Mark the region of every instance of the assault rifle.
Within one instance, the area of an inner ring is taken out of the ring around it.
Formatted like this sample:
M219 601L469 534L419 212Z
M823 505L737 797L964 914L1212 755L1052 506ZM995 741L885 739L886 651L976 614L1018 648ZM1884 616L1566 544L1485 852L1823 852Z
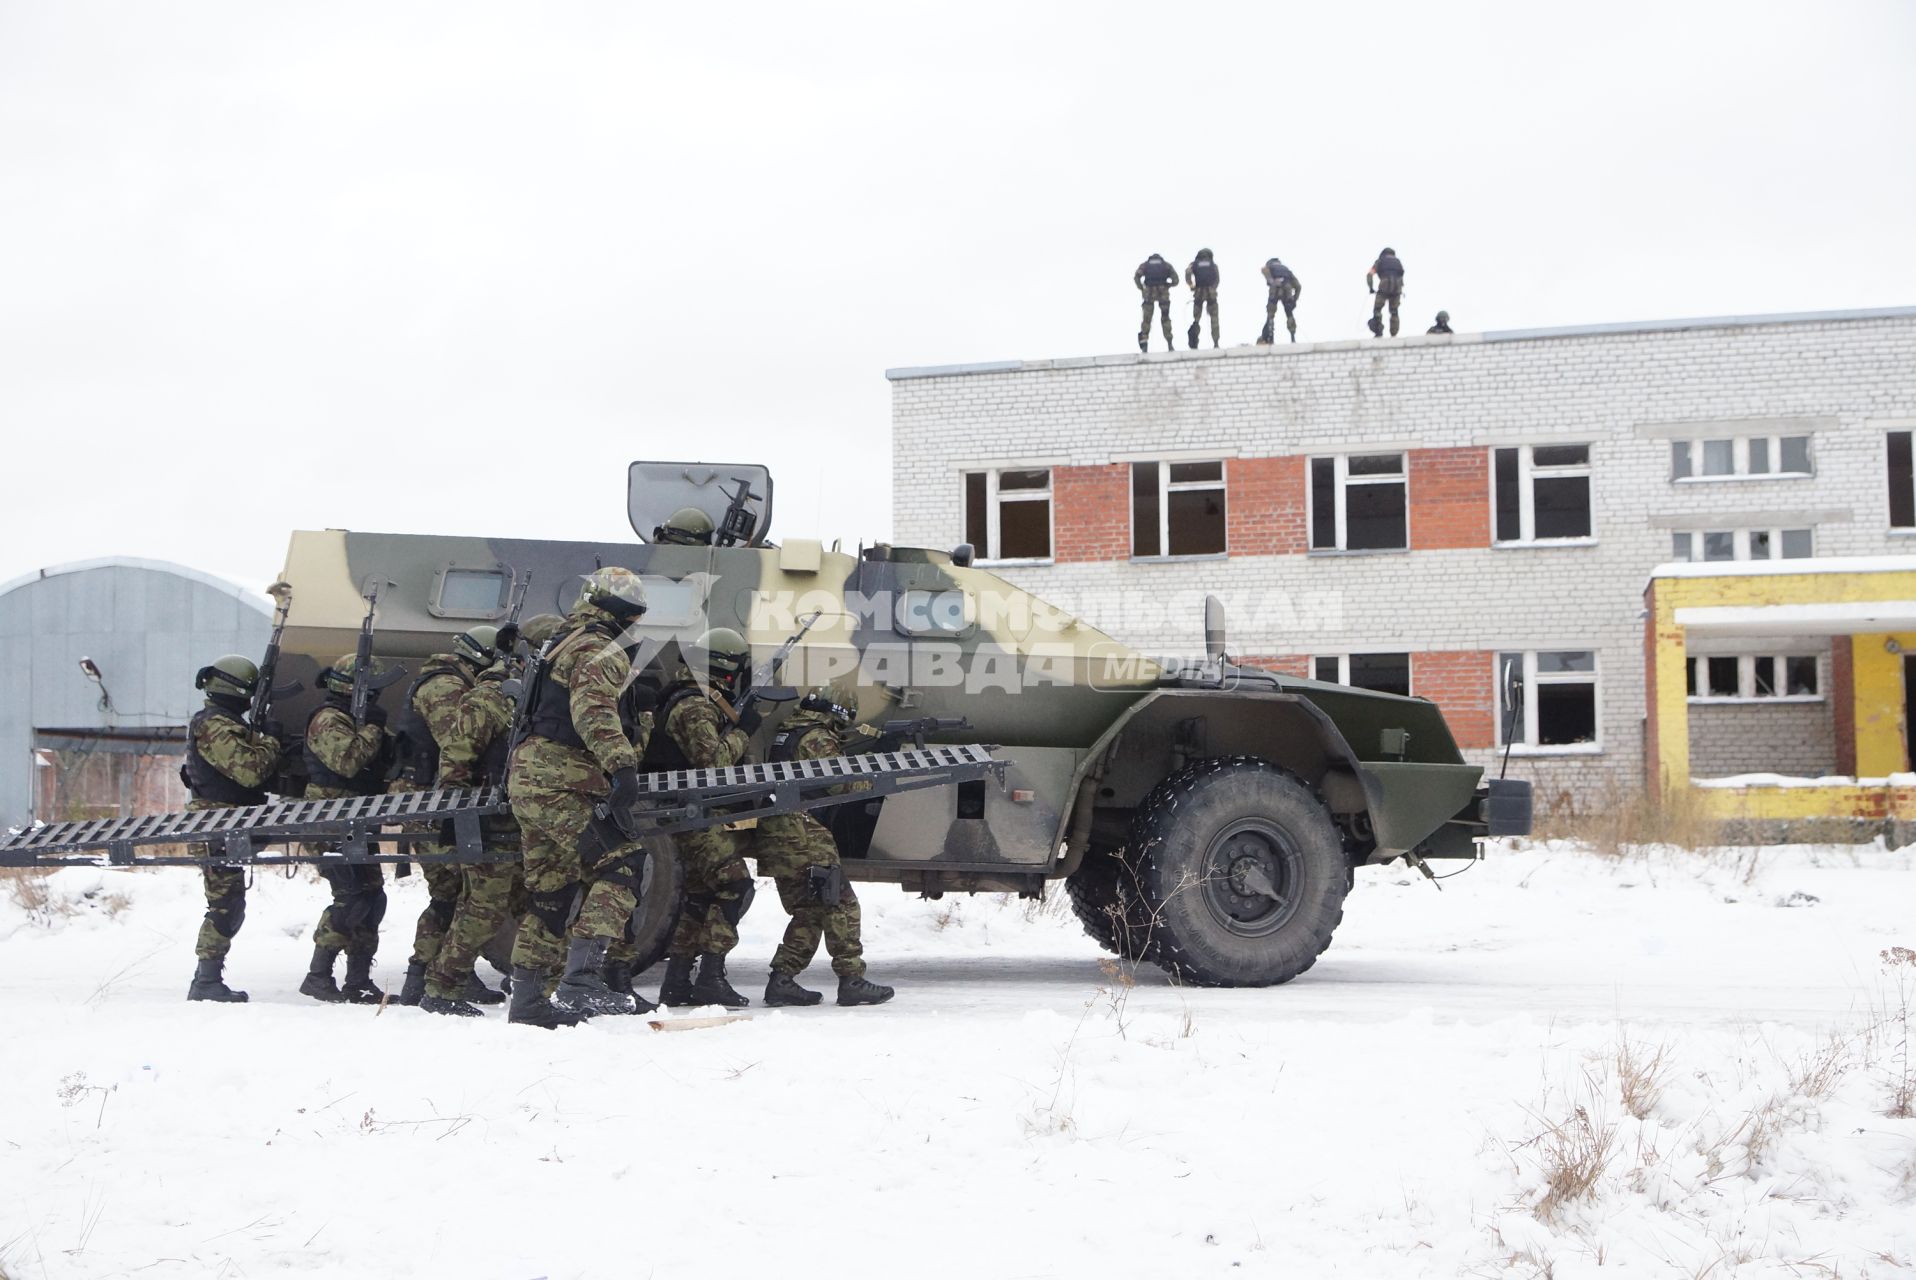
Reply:
M366 725L370 707L377 693L405 678L407 672L403 666L396 665L388 671L375 675L373 664L374 619L380 592L387 583L375 578L369 579L364 596L368 604L356 646L350 707L352 717L356 725Z
M510 598L507 617L499 628L495 641L495 649L501 660L510 659L518 641L518 622L531 581L531 574L527 573L517 584Z
M290 609L293 588L283 580L266 589L275 601L274 621L268 644L258 668L258 675L247 717L248 723L257 731L270 722L272 704L279 698L289 697L301 691L304 686L296 680L278 688L273 683L281 651L281 642Z
M945 718L926 717L915 719L900 719L883 722L879 732L878 750L895 749L897 744L908 741L917 749L926 749L928 734L963 730L971 727L966 717Z
M795 691L775 683L784 664L809 631L823 614L824 610L816 610L799 618L799 625L766 662L752 673L750 683L738 696L736 703L727 709L735 721L759 701L789 701L796 696Z

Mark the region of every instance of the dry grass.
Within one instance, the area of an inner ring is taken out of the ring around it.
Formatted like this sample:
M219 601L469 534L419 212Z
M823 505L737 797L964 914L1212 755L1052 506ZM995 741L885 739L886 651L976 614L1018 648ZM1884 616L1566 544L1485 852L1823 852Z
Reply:
M51 884L55 869L23 868L0 868L0 881L6 885L7 897L32 922L42 927L89 912L98 912L110 919L117 918L131 903L130 896L116 891L93 890L76 897L54 894Z
M1907 1119L1916 1114L1916 1067L1910 1056L1910 1014L1916 979L1916 949L1896 945L1880 952L1883 968L1892 985L1885 999L1878 1025L1886 1051L1888 1096L1886 1114L1892 1118Z
M1631 1040L1626 1033L1620 1033L1614 1056L1613 1066L1623 1107L1634 1119L1642 1121L1647 1119L1663 1095L1669 1068L1667 1044L1661 1042L1652 1047Z
M1562 1121L1546 1122L1544 1130L1531 1141L1537 1149L1543 1192L1533 1209L1535 1217L1546 1224L1557 1222L1567 1207L1592 1199L1616 1151L1617 1127L1592 1118L1587 1108L1579 1104Z
M1575 803L1567 792L1560 792L1543 805L1536 822L1538 838L1560 838L1578 841L1605 855L1619 856L1633 849L1656 845L1695 850L1722 844L1722 824L1706 815L1698 792L1692 788L1674 789L1660 800L1653 800L1643 789L1625 789L1612 783L1594 802Z

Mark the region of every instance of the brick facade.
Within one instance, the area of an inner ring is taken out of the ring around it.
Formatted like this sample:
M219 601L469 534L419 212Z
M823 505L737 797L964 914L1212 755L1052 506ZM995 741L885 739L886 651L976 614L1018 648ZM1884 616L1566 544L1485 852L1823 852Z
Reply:
M1432 700L1442 708L1460 749L1491 749L1496 743L1494 673L1494 654L1489 651L1425 651L1411 654L1412 693Z
M1226 601L1232 652L1289 656L1387 649L1414 653L1414 689L1453 661L1460 669L1495 651L1577 649L1597 654L1599 740L1594 749L1516 751L1510 772L1536 781L1540 813L1636 786L1642 779L1646 691L1641 612L1648 571L1672 556L1672 531L1720 528L1813 528L1817 556L1911 554L1916 538L1889 530L1884 431L1916 428L1916 310L1310 344L893 371L895 539L905 545L948 547L961 536L963 470L1036 455L1054 460L1057 562L1005 568L1005 576L1149 652L1198 652L1204 593ZM1409 451L1410 551L1305 553L1303 458L1313 455ZM1588 444L1592 532L1587 545L1490 546L1490 451L1502 445ZM1227 557L1129 560L1129 458L1222 458L1227 474ZM1815 475L1673 481L1672 438L1809 434ZM1488 671L1483 690L1439 693L1469 758L1488 765L1495 757ZM1776 651L1773 643L1751 638L1744 652Z

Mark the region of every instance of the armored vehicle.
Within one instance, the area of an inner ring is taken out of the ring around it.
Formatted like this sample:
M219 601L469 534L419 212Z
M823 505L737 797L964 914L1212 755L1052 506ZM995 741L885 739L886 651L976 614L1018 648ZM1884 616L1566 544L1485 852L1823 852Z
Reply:
M1328 945L1360 864L1477 856L1479 839L1529 830L1528 783L1492 780L1462 758L1438 708L1428 701L1291 678L1229 661L1220 609L1206 607L1202 657L1152 660L972 562L972 548L830 547L810 538L770 541L774 481L762 466L639 462L630 467L627 511L639 542L578 542L323 531L293 534L283 577L292 588L282 667L311 690L317 669L351 649L376 586L376 651L382 660L412 665L474 622L501 622L522 594L525 614L569 609L595 567L621 565L644 577L650 607L636 625L644 643L639 666L654 674L678 661L677 647L709 627L732 627L749 639L761 664L788 647L780 668L757 677L795 687L830 685L866 727L914 719L933 742L992 743L1007 766L1001 786L985 780L838 805L828 813L850 877L936 897L952 891L1039 894L1061 879L1090 936L1124 958L1159 964L1188 983L1273 985L1302 973ZM679 906L679 871L662 837L653 838L635 929L648 960L661 953ZM775 712L760 731L761 749L782 718ZM275 714L297 724L303 708L289 704Z

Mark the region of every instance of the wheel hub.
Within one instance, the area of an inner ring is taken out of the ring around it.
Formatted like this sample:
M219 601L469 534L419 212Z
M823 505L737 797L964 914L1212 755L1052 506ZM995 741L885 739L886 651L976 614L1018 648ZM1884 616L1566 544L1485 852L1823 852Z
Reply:
M1246 936L1263 936L1278 930L1295 912L1301 864L1297 850L1281 829L1260 819L1249 819L1224 830L1214 841L1208 857L1204 888L1206 902L1216 918L1233 932Z

